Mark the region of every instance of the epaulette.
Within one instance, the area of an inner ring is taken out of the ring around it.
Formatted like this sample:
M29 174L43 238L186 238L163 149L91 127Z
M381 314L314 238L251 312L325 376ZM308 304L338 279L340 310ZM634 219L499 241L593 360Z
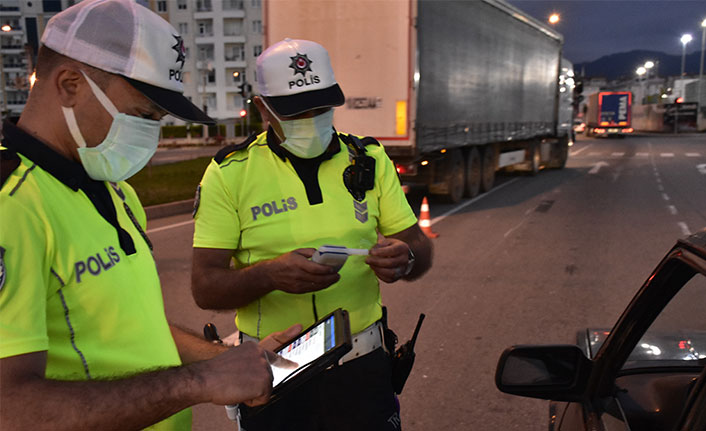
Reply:
M15 170L20 165L21 161L18 155L13 151L8 149L0 149L0 189L9 177Z
M251 134L246 140L238 144L232 144L225 147L219 150L214 157L214 160L219 164L223 162L227 156L234 152L247 148L251 143L257 139L257 134Z
M367 137L362 138L361 141L364 146L371 145L375 145L379 146L380 144L375 138L367 136Z
M363 154L366 152L365 147L368 145L380 145L378 141L374 138L370 137L365 137L361 139L356 136L352 134L348 134L338 133L339 138L352 150L357 154Z

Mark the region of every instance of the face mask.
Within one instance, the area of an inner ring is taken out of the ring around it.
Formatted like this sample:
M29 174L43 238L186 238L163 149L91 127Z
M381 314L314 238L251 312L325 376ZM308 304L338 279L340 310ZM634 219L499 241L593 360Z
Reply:
M120 113L104 92L86 74L82 72L95 96L113 119L110 129L105 139L97 147L88 147L80 131L72 108L61 106L69 130L78 147L78 153L83 166L90 177L95 180L116 182L124 180L132 176L145 166L155 152L159 143L160 129L160 122Z
M266 109L278 120L284 134L284 140L280 145L296 156L301 158L308 159L314 158L324 153L331 141L334 132L333 125L333 109L314 117L294 120L284 120L279 118L265 102Z

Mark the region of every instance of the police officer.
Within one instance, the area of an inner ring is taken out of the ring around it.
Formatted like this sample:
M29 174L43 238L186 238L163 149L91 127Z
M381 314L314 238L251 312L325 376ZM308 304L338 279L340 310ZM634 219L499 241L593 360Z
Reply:
M312 41L284 39L270 47L257 58L259 96L253 101L270 126L266 132L219 152L208 167L201 182L195 220L192 289L196 301L202 308L221 309L237 308L236 323L244 340L257 340L296 323L307 326L339 307L349 311L354 347L343 359L343 364L323 373L258 415L243 414L247 431L280 429L295 430L383 430L400 428L399 409L391 384L389 358L382 348L380 280L390 283L418 278L431 266L432 245L420 229L402 191L394 165L376 140L337 133L333 128L333 107L343 105L344 97L331 68L328 52L320 45ZM324 244L369 249L369 256L350 256L340 272L310 260L316 248ZM351 176L352 165L367 168Z
M130 0L85 0L50 19L45 30L37 63L38 79L18 124L4 123L0 199L0 430L140 429L155 424L151 429L185 430L191 428L190 406L201 402L262 404L270 397L272 377L268 362L279 358L252 342L230 350L169 326L166 320L158 277L145 230L145 214L133 189L124 180L143 167L157 149L160 128L158 120L167 112L189 121L212 122L182 95L181 70L184 59L183 43L176 30L154 13ZM291 333L278 334L272 345L286 340Z

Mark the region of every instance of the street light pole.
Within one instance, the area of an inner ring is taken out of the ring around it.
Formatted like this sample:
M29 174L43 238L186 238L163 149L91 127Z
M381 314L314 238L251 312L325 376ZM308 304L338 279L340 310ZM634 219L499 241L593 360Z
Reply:
M699 111L696 115L696 123L698 128L699 121L698 119L702 116L698 114L703 114L706 118L706 109L704 109L703 84L702 82L704 78L704 47L706 47L706 17L701 23L701 61L699 65L699 94L698 101Z
M680 80L683 84L683 79L685 72L685 67L686 45L692 40L692 36L689 34L684 34L680 39L683 45L682 58L681 69ZM675 103L674 128L674 133L678 135L678 103ZM684 89L686 87L682 85L682 93L685 93ZM681 97L684 97L684 94L681 94Z

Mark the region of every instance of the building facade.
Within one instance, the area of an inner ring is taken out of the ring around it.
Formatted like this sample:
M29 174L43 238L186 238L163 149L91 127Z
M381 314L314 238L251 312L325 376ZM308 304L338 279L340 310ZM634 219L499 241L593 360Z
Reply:
M183 37L187 53L183 79L186 96L215 119L224 120L239 118L241 109L246 108L248 97L241 96L241 84L249 84L253 89L256 78L255 58L263 51L262 0L142 0L144 4L170 22Z
M0 0L0 108L3 118L20 116L28 97L30 86L30 76L32 75L42 33L48 20L54 15L69 6L76 3L72 0Z
M224 120L239 118L241 110L248 105L248 97L241 97L241 85L245 83L255 88L256 75L255 60L263 49L262 0L136 0L141 4L150 8L172 24L183 37L187 53L183 78L186 96L215 119ZM46 23L55 14L77 2L76 0L0 0L0 35L1 39L0 86L1 91L0 106L3 116L17 116L22 112L29 93L29 78L33 70L40 39ZM179 124L179 120L168 117L166 123Z

